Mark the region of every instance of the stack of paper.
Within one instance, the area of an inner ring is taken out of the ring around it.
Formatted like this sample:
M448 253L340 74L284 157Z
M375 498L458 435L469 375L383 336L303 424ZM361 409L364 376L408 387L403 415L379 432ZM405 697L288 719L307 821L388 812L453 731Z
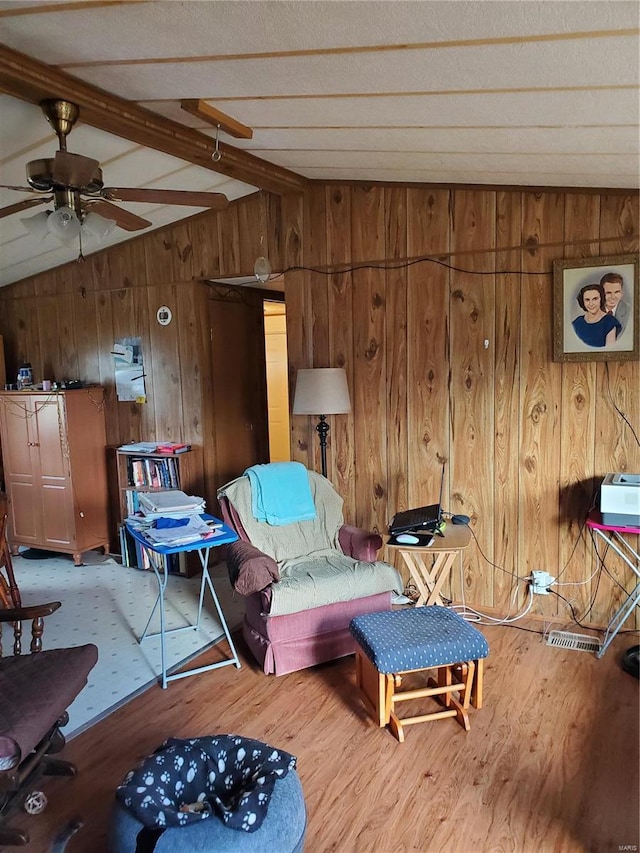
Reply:
M138 492L140 515L129 517L128 522L142 532L152 545L176 546L196 542L201 539L221 535L220 524L209 525L201 517L205 510L205 502L203 498L185 494L181 489Z
M160 529L152 527L145 530L144 535L151 543L168 546L176 546L182 544L186 544L209 538L217 535L221 535L220 524L216 527L211 527L199 517L193 517L188 520L187 524L177 527L172 527Z
M204 498L186 495L182 490L172 490L148 492L140 492L139 497L140 509L147 517L151 514L173 515L180 513L188 515L204 513L205 505Z
M118 449L122 451L126 451L141 454L151 454L156 452L157 442L137 442L120 446Z
M152 520L139 516L131 516L126 520L130 526L141 532L151 545L159 545L170 547L193 543L223 535L223 524L211 521L205 522L198 516L182 519L183 523L176 526L162 526L162 521L170 520L174 522L179 521L174 517L166 516Z

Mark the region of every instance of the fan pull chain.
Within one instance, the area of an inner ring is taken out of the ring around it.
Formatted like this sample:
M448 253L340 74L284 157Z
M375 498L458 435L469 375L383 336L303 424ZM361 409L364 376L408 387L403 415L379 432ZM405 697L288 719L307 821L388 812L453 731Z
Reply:
M85 258L83 254L82 239L82 229L81 229L78 234L79 242L79 254L77 260L78 263L86 261L85 260Z
M222 159L222 154L219 149L219 140L220 124L218 124L216 128L215 145L215 149L212 155L212 159L214 162L218 162Z

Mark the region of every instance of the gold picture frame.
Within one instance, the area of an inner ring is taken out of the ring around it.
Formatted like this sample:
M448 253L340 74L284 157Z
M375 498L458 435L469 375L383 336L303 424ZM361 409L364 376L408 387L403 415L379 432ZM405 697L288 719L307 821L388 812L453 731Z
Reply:
M634 360L640 357L639 280L638 271L639 259L637 254L572 259L561 259L553 261L553 360L559 362Z

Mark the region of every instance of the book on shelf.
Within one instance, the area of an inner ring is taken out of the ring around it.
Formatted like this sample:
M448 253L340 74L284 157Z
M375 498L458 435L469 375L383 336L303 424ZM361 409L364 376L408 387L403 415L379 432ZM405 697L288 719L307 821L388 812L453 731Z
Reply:
M123 523L119 527L120 551L122 560L122 564L126 567L133 567L137 566L136 542L128 533Z
M158 444L156 452L178 454L192 450L191 449L191 445L184 443L173 443L169 442L169 443Z
M149 455L156 453L177 454L183 453L191 450L191 445L186 443L176 442L135 442L133 443L125 444L118 447L119 451L136 454Z
M128 444L122 445L117 450L135 453L148 454L156 452L157 443L153 442L136 442Z

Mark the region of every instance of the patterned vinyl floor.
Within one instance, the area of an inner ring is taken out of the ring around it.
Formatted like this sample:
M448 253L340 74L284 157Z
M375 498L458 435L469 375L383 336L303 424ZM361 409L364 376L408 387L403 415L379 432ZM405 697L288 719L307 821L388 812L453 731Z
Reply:
M138 694L155 685L160 671L160 639L150 636L140 645L136 639L142 634L156 598L158 585L154 573L125 567L98 552L87 552L83 557L85 565L74 567L72 558L62 555L41 560L30 560L18 556L13 558L14 569L24 605L59 600L63 606L45 620L44 648L62 648L92 642L99 648L99 661L90 674L88 684L69 708L70 721L63 731L67 739L80 733ZM223 634L212 599L207 590L200 630L180 632L166 637L167 666L169 671L193 657L220 639ZM196 619L201 576L188 579L171 575L164 598L167 629L183 626ZM242 621L243 601L231 589L224 562L209 569L229 629L234 630ZM153 632L160 629L157 611L149 630Z

